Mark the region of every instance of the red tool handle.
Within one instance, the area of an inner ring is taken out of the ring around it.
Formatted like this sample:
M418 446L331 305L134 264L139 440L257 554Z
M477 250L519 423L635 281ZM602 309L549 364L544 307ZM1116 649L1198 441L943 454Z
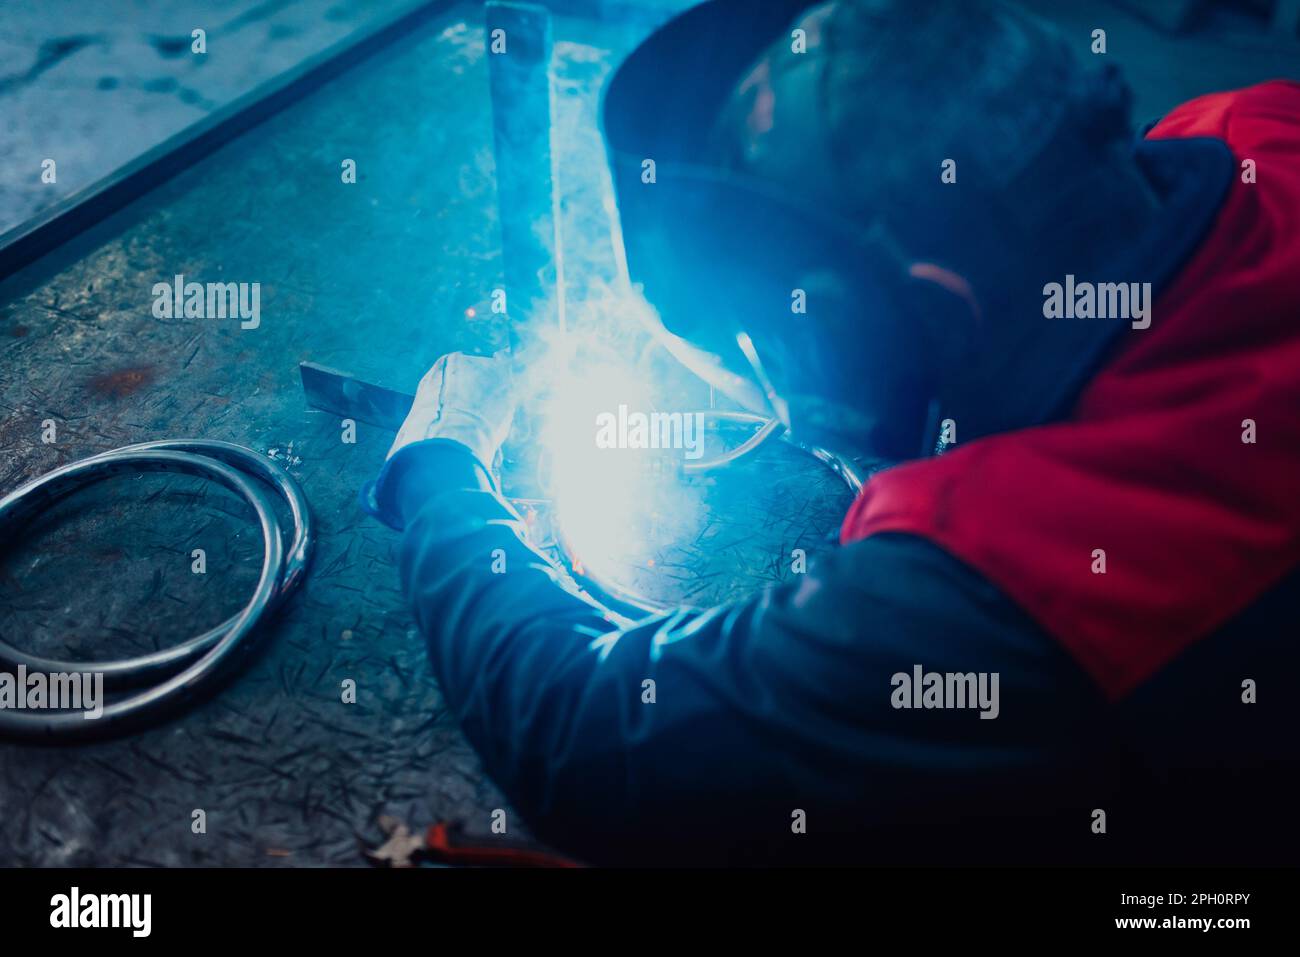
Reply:
M426 836L426 844L432 856L445 863L469 866L494 866L568 868L582 866L573 860L525 845L503 841L489 845L461 841L459 829L445 822L440 822L430 826Z

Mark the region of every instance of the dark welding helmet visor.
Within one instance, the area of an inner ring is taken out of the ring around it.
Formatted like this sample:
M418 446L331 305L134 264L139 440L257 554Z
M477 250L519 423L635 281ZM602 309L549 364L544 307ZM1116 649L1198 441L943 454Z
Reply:
M667 347L699 374L747 408L780 417L800 439L851 446L874 455L899 459L921 454L927 444L933 393L921 328L904 320L903 302L915 292L903 261L872 226L838 218L834 210L807 208L785 198L777 186L710 163L704 151L718 114L748 67L811 5L805 0L713 0L684 13L651 35L620 67L605 90L602 117L629 276L655 308L662 325L654 330Z

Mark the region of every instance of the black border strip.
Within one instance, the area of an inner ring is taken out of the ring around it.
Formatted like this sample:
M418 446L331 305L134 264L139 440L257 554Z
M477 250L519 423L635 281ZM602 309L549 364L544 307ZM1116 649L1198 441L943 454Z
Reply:
M1140 947L1182 953L1193 937L1215 941L1218 953L1250 952L1269 940L1294 939L1294 900L1300 885L1297 869L989 868L872 868L753 870L506 869L500 868L268 869L0 869L0 892L4 897L4 939L9 946L64 941L63 951L91 944L136 943L129 926L75 929L51 926L59 896L114 894L150 894L150 939L192 950L194 941L248 952L252 941L303 952L320 944L333 954L359 944L365 954L402 939L394 928L401 925L436 951L460 939L491 942L498 953L518 945L535 952L539 940L550 939L577 953L608 951L611 940L654 943L689 938L703 952L836 952L814 941L846 940L861 951L893 939L926 944L923 954L952 939L972 953L976 943L1035 942L1132 939L1127 952ZM1249 920L1249 925L1205 929L1161 925L1165 919ZM1197 903L1197 893L1250 894L1244 903ZM1123 895L1166 898L1162 904L1122 903ZM1180 904L1167 903L1170 893L1183 895Z

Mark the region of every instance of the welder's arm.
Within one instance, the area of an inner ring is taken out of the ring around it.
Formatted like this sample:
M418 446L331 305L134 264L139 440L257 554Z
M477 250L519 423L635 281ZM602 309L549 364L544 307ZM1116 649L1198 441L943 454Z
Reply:
M1085 769L1072 725L1091 714L1095 698L1062 654L984 581L925 542L900 536L876 538L838 550L794 583L721 608L659 616L619 630L595 606L564 588L562 574L525 542L522 522L493 489L485 468L462 445L435 439L404 448L390 460L378 488L405 528L400 561L402 578L446 698L487 769L539 836L590 861L819 859L844 853L849 839L869 833L881 849L916 817L934 838L953 810L929 817L927 808L963 789L971 814L985 802L1010 810L1009 792L1026 797L1064 765ZM892 676L918 666L926 671L999 672L998 718L981 720L978 712L894 708Z

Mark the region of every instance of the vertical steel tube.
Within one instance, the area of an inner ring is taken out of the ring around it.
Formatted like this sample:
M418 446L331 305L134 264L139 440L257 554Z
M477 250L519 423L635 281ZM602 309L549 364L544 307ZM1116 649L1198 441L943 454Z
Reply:
M562 330L565 324L564 277L560 239L559 212L552 144L552 91L550 79L551 24L549 11L529 3L489 2L485 5L497 183L507 315L510 319L512 347L526 352L542 323L557 323Z

